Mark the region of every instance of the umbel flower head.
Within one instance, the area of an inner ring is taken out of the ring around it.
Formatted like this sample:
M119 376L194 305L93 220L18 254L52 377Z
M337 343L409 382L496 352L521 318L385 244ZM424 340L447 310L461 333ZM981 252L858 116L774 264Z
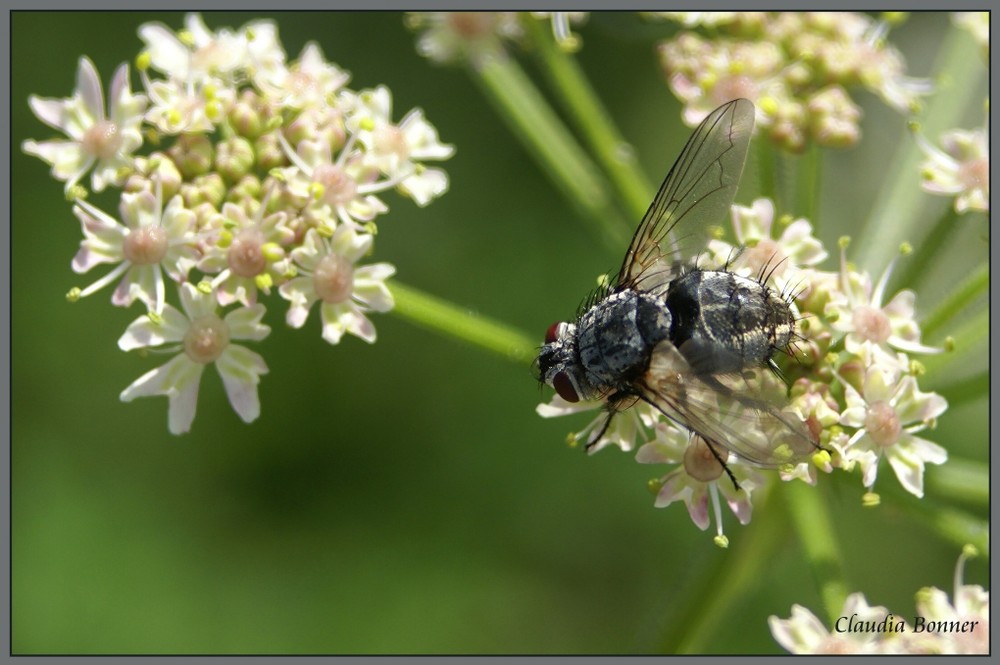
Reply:
M989 654L989 592L978 585L967 585L963 582L965 561L976 555L976 548L966 545L956 565L953 596L950 601L945 592L931 586L917 592L916 612L911 623L880 606L869 606L862 592L851 593L830 629L809 610L799 605L792 606L789 620L771 616L768 621L773 638L789 652L799 654Z
M712 26L708 36L686 30L659 46L660 61L670 88L685 105L685 121L694 126L713 109L727 100L739 97L750 99L757 106L757 121L762 133L783 149L800 153L812 140L821 146L840 147L854 145L860 138L860 110L848 92L859 85L879 96L892 108L910 114L931 90L929 81L907 76L902 56L885 38L889 25L857 12L755 12L687 13L665 13L688 28Z
M762 383L783 394L793 412L816 436L822 448L810 461L780 469L782 480L816 483L821 473L861 468L863 484L871 500L879 466L884 457L906 491L922 497L925 465L945 463L948 451L922 436L948 408L942 396L918 389L918 375L908 353L940 353L939 349L922 344L915 317L915 294L907 289L889 298L886 294L891 265L873 287L870 276L853 268L843 252L839 272L825 271L816 267L829 255L806 219L775 215L773 201L758 198L751 207L731 206L731 217L736 245L715 237L697 262L701 269L724 269L745 277L769 275L768 287L789 295L800 323L795 346L784 359L777 357L785 383L776 379ZM586 443L591 453L612 445L629 452L637 447L636 462L667 465L669 471L650 482L659 508L682 501L695 524L705 531L715 516L715 542L725 547L721 506L724 501L742 525L751 521L751 495L766 482L756 467L731 453L720 461L703 440L650 406L640 404L616 415L602 433L607 414L602 412L570 441ZM582 401L571 405L556 394L550 403L538 405L537 412L544 417L557 417L605 407L602 401ZM734 429L748 427L744 416L729 426ZM736 482L723 473L724 461Z
M41 121L67 135L65 140L24 142L23 150L52 164L53 177L64 182L84 235L71 267L80 274L106 263L112 268L88 287L71 289L67 298L74 302L118 280L111 302L124 308L140 301L148 311L132 323L118 344L123 350L152 349L176 353L170 362L145 374L120 394L124 401L151 395L168 396L170 432L188 432L194 417L203 366L216 365L234 410L250 423L261 414L257 386L267 367L263 359L236 341L260 341L270 331L261 321L267 307L289 300L287 322L301 328L312 305L318 302L324 340L336 345L347 332L371 343L377 338L371 313L389 311L395 303L385 281L396 272L391 263L364 261L374 250L377 225L390 208L380 197L391 190L425 207L448 191L446 171L427 164L451 158L455 148L443 142L421 108L394 116L391 90L381 84L358 92L348 88L349 73L326 59L317 44L307 44L296 61L286 56L273 21L254 21L239 29L210 29L198 14L189 14L180 32L160 23L147 23L137 29L145 47L135 60L145 92L133 95L126 64L115 71L106 108L99 74L87 58L80 59L75 93L65 100L31 97L28 104ZM92 189L119 188L120 205L117 219L86 200L81 178L92 168Z

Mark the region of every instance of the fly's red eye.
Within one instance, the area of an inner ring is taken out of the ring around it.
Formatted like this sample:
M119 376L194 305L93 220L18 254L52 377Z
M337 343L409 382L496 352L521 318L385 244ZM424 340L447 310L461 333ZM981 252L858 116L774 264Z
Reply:
M545 344L551 344L557 341L558 337L558 333L559 327L563 324L560 322L556 322L549 326L546 332L545 339Z
M579 401L579 397L573 384L568 376L565 372L558 372L553 378L552 383L553 387L562 399L568 402L574 403Z

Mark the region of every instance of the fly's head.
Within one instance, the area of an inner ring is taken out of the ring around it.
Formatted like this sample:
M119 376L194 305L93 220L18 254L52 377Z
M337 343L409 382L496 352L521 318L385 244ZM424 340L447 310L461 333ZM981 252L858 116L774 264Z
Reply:
M590 394L589 384L585 378L576 347L576 324L564 322L556 322L548 328L545 339L545 345L541 348L537 360L537 366L539 373L539 380L554 388L558 395L568 402L574 403Z

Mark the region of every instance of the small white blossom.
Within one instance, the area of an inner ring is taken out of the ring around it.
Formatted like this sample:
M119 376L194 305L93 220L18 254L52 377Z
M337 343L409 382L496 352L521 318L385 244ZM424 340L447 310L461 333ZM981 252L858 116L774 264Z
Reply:
M172 79L168 80L151 80L144 76L144 81L151 104L145 120L167 135L212 131L234 99L233 89L222 85L220 81L213 81L201 86Z
M849 595L831 630L807 609L799 605L793 605L791 619L781 619L772 615L768 620L772 636L784 649L796 654L989 654L989 592L977 585L963 584L964 561L975 554L975 548L967 544L956 566L954 585L954 606L943 591L930 587L918 590L914 623L910 625L881 606L869 606L862 593L856 592Z
M914 435L926 428L947 409L947 402L940 394L919 392L915 377L908 375L900 377L898 373L883 367L876 366L868 369L860 392L845 381L846 410L841 414L841 424L858 429L847 443L845 450L840 451L848 469L856 462L861 466L864 487L871 489L876 481L879 458L886 457L903 487L916 496L923 497L923 477L925 464L943 464L948 458L947 451L939 445Z
M989 212L989 137L987 128L969 131L955 130L944 133L941 137L942 150L934 146L918 132L915 139L927 159L921 166L922 188L930 193L955 197L954 210L960 214L970 210Z
M208 29L199 14L188 14L185 18L185 30L179 35L168 27L158 23L147 23L140 26L138 33L144 44L152 66L172 79L185 83L200 83L206 78L220 76L228 80L245 65L248 53L246 35L224 28L215 33Z
M350 74L333 64L326 61L320 48L316 43L310 42L304 48L297 61L289 67L274 68L256 77L256 83L268 96L278 101L285 106L298 109L329 104L336 94L350 78Z
M793 605L791 609L792 615L789 619L780 619L772 614L768 621L773 638L785 649L793 654L856 654L885 652L886 633L881 633L874 630L850 630L850 624L877 625L893 615L883 606L869 606L862 593L853 593L848 596L832 632L809 610L799 605ZM890 619L894 625L902 624L901 620ZM891 637L888 642L894 641Z
M330 219L328 230L332 232L337 220L344 224L360 229L367 222L388 211L388 206L374 194L392 187L394 183L374 180L370 176L370 169L365 168L363 155L353 150L353 139L345 146L334 161L330 145L324 140L302 140L295 151L279 134L279 139L287 156L293 165L283 171L288 191L307 205L323 207L335 213L331 215L324 211L316 211L318 219Z
M693 522L702 530L707 530L711 523L709 508L710 500L715 519L717 539L724 539L719 494L742 525L750 523L752 509L751 494L753 490L764 485L763 477L755 470L739 462L737 458L726 451L718 451L739 485L739 490L732 482L722 465L709 448L708 444L699 436L692 437L664 422L657 426L657 439L642 446L636 454L636 460L641 463L680 464L677 468L660 478L660 487L654 505L658 507L665 507L677 501L683 501ZM691 442L679 449L675 441L681 436ZM660 432L672 430L672 434L665 437Z
M417 43L417 52L437 63L453 63L467 60L475 66L490 58L503 56L503 39L519 39L523 33L516 12L411 12L408 17L408 23L411 28L421 31Z
M549 402L536 405L536 413L544 418L559 417L598 409L602 410L588 425L578 432L570 434L566 439L574 445L587 444L588 454L594 454L609 446L616 446L627 453L635 448L637 441L646 442L650 439L646 430L653 427L658 419L652 407L644 403L637 404L615 415L611 422L607 423L608 413L603 410L607 403L600 400L581 400L575 403L568 402L556 393ZM605 428L600 437L593 441L589 441L601 428Z
M280 287L279 293L291 303L286 319L288 324L296 329L302 327L313 304L319 301L324 340L337 345L346 331L370 343L376 340L376 332L374 326L364 313L371 311L386 312L393 308L393 298L384 281L395 273L395 268L386 262L355 267L356 262L367 254L372 244L372 237L367 234L359 234L349 225L339 226L328 241L313 228L308 231L302 245L291 252L292 258L301 269L302 276L291 279Z
M175 196L164 210L161 206L158 189L157 197L149 192L126 193L121 196L120 214L124 224L84 200L78 200L72 210L80 220L85 237L72 263L75 272L83 273L100 264L117 263L116 267L100 279L74 295L79 298L90 295L120 276L124 276L112 296L112 303L118 306L130 306L137 298L156 312L162 312L165 300L164 270L175 282L183 282L196 261L195 238L192 230L194 214L185 208L180 196Z
M732 224L737 242L737 248L720 240L709 240L708 248L715 264L719 266L729 264L729 269L744 276L765 276L775 278L780 289L790 282L785 275L791 273L795 281L798 277L797 268L817 265L826 259L828 255L821 242L812 235L812 226L807 220L800 218L789 222L785 225L775 225L774 203L768 198L759 198L748 207L733 205L730 210ZM771 237L777 227L781 234L777 239Z
M131 164L132 155L142 144L141 125L146 104L146 96L131 94L128 65L123 64L117 69L111 84L108 115L105 114L104 96L99 76L92 62L83 56L79 62L76 88L72 97L59 100L29 96L29 104L37 117L49 126L66 134L70 140L57 140L38 142L29 139L22 144L22 150L51 164L53 177L66 183L67 192L93 166L92 187L95 191L102 191L107 185L116 183L120 180L119 170Z
M967 545L955 566L953 601L949 601L947 593L934 587L925 587L917 592L916 614L924 619L929 629L932 621L936 626L943 622L948 626L960 626L960 630L927 630L922 633L911 633L908 640L911 651L930 653L955 654L989 654L990 611L989 592L978 585L964 585L964 565L966 560L977 553L974 547Z
M294 240L294 232L286 226L287 213L280 211L264 216L269 198L265 196L253 218L248 217L243 207L228 202L223 205L222 213L226 226L216 232L217 239L213 249L199 263L198 268L207 273L219 273L212 280L212 286L216 291L219 304L224 307L238 301L248 306L256 302L258 289L268 294L275 275L279 276L287 270L288 261L284 247Z
M868 344L884 348L889 347L913 353L939 353L941 349L920 344L920 331L915 319L915 293L911 290L901 290L883 306L886 289L894 264L890 263L874 288L870 276L866 273L857 273L849 268L845 254L842 250L841 260L840 291L834 292L826 308L826 316L833 319L832 328L846 334L845 347L851 353L865 355L868 351L861 346Z
M169 398L168 422L171 433L180 434L189 431L195 415L200 381L205 365L214 363L223 381L230 404L243 421L250 423L261 414L257 386L261 376L269 371L261 356L240 345L232 344L234 340L260 341L269 334L271 328L260 322L266 310L262 304L234 309L220 319L214 294L201 292L191 284L182 284L180 290L183 313L168 304L159 317L141 316L132 323L119 341L119 347L126 351L172 344L179 353L164 365L148 372L134 382L121 393L121 401L129 402L138 397L163 395Z
M425 167L421 162L425 160L442 160L450 158L454 153L454 147L440 142L437 131L425 118L422 109L412 109L397 125L392 122L392 100L390 91L384 85L372 90L365 90L344 100L349 106L348 127L354 130L358 139L366 148L365 157L381 171L397 182L400 190L419 205L424 206L447 191L448 183L447 175L443 170Z

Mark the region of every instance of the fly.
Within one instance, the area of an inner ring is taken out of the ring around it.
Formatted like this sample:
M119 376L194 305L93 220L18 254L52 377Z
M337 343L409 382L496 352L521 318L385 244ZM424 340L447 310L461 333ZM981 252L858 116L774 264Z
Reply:
M761 382L768 369L776 371L773 355L788 349L795 336L795 316L788 301L766 285L764 275L755 280L724 270L701 270L682 248L696 238L696 230L727 215L740 181L754 123L754 105L739 98L714 109L695 130L665 178L632 239L616 278L590 298L575 322L560 322L550 326L537 360L540 378L568 402L600 399L606 402L607 420L588 438L588 450L601 438L617 412L643 401L703 439L734 483L721 451L727 451L755 465L772 467L803 461L820 448L806 425L780 401L765 397Z

